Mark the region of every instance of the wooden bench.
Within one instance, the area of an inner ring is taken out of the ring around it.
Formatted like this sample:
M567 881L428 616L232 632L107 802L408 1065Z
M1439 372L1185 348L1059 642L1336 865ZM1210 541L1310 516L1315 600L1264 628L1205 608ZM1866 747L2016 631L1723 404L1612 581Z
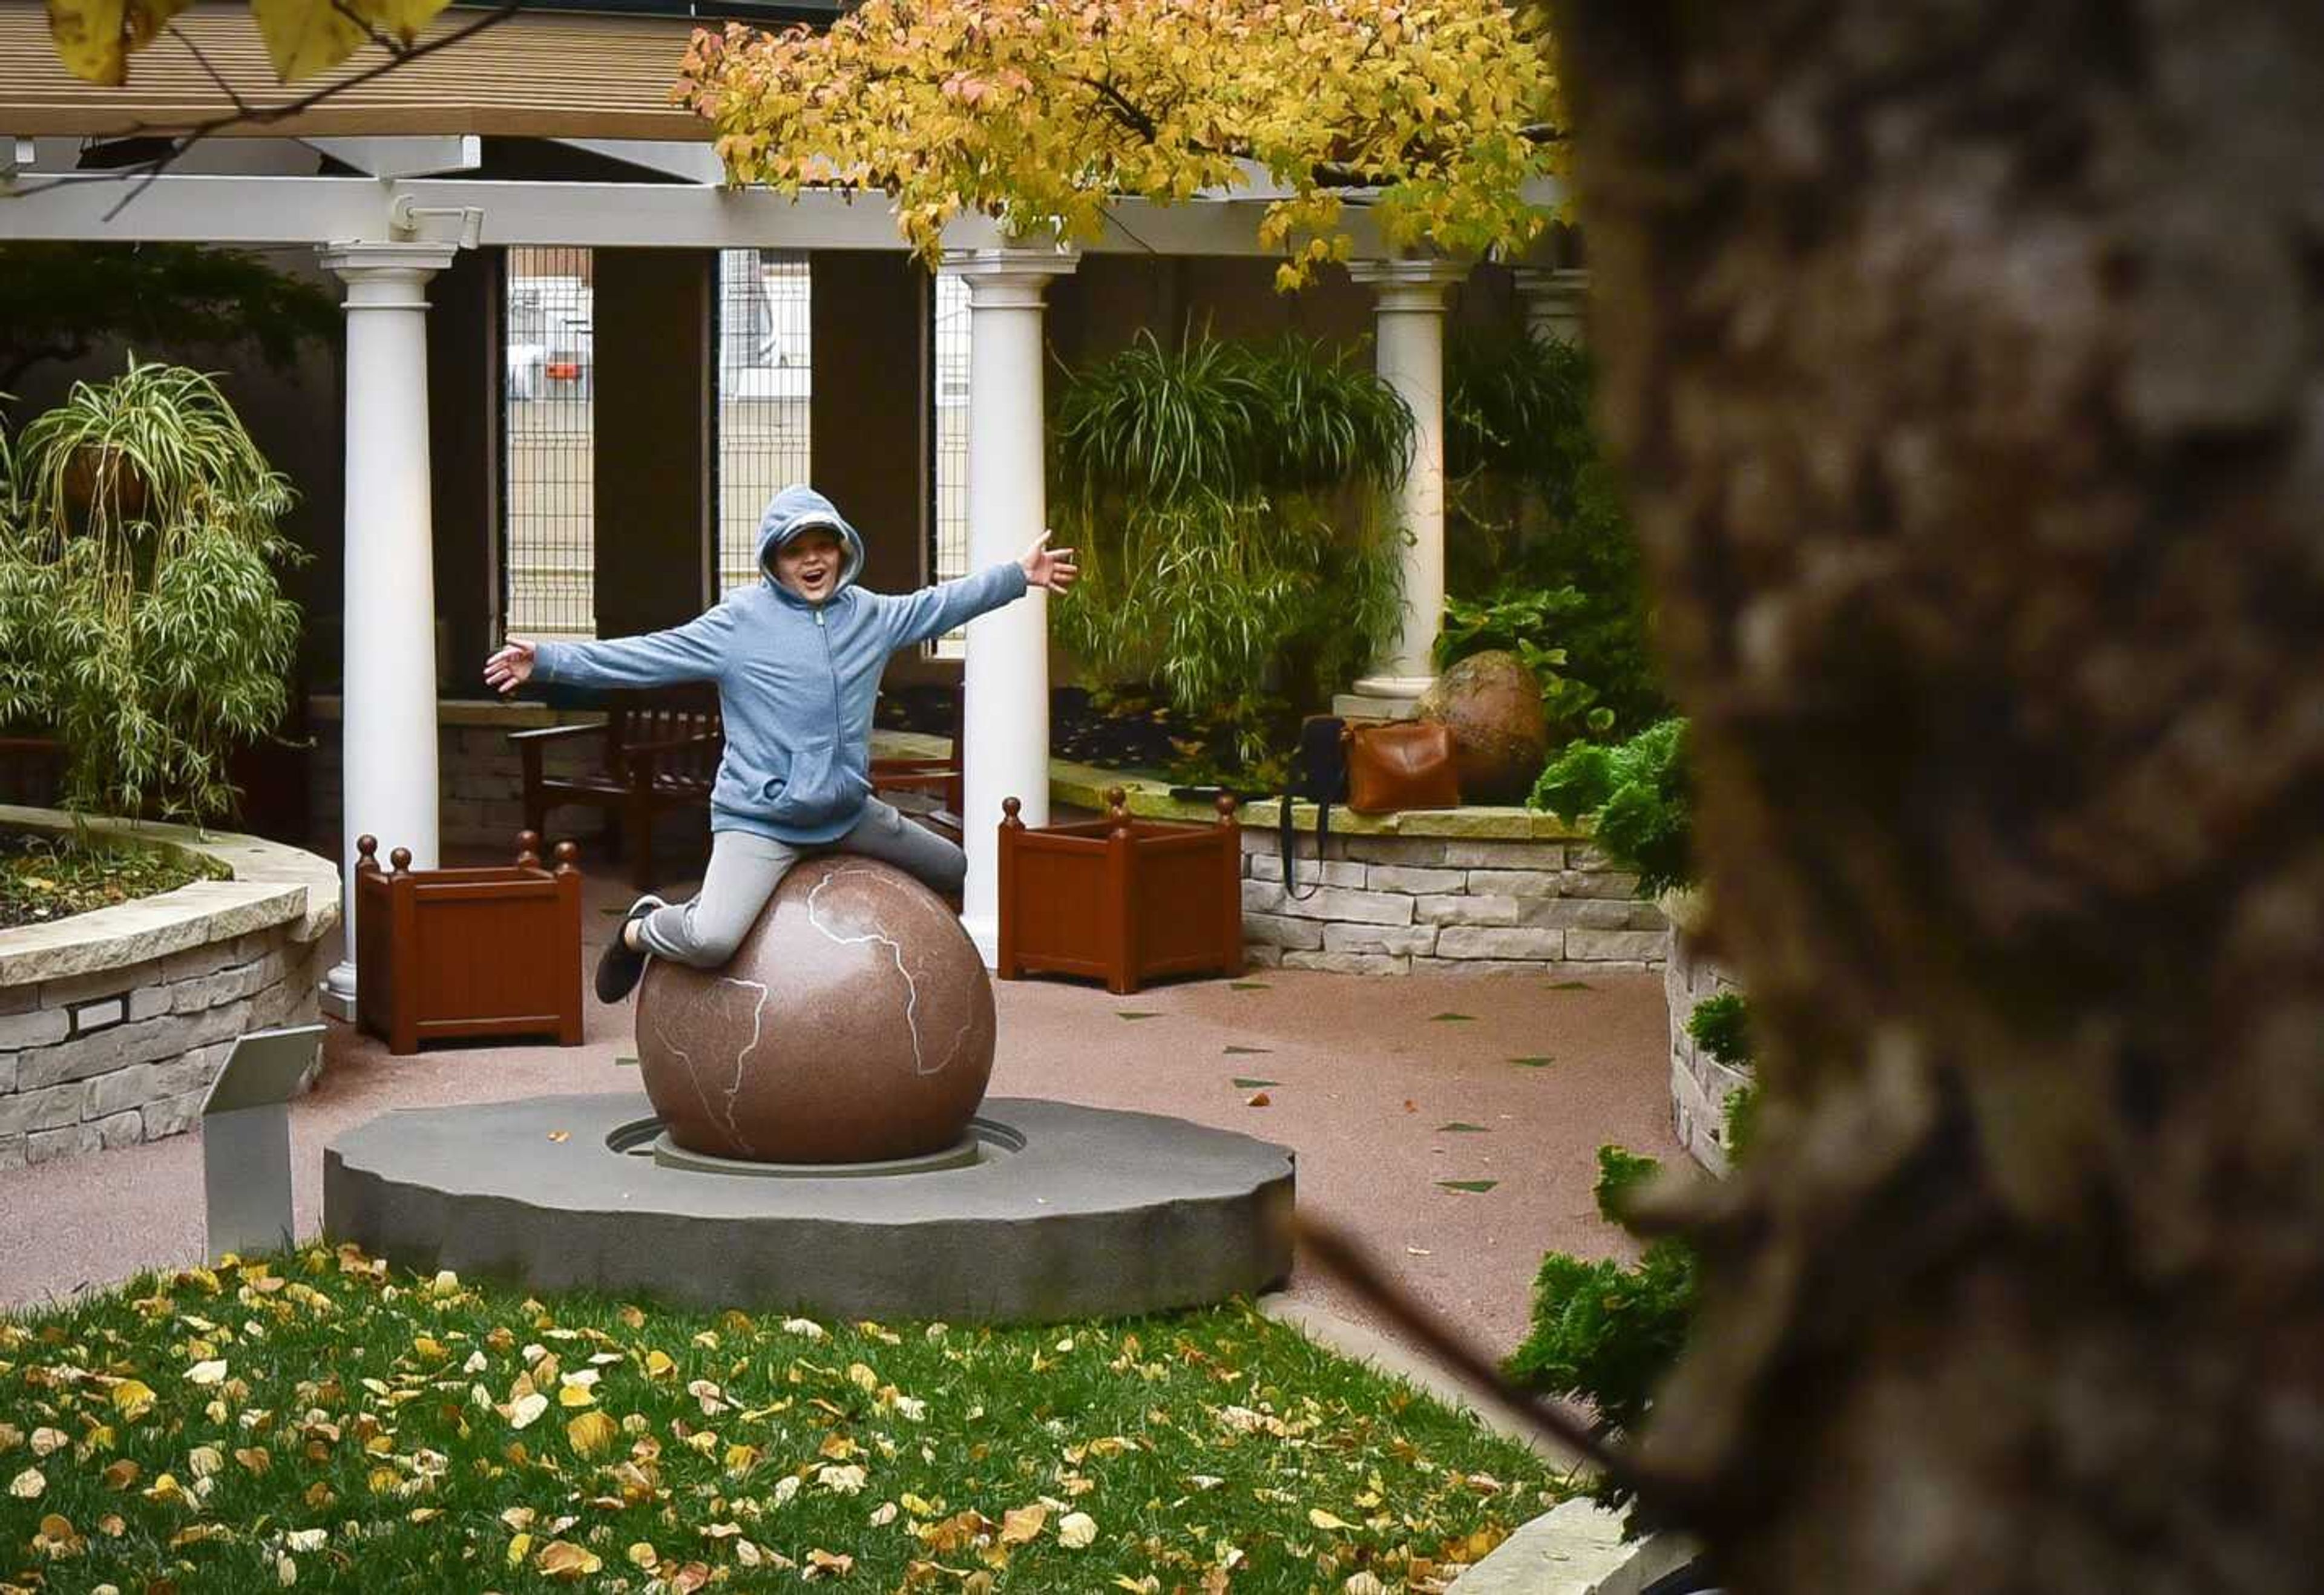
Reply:
M626 859L632 884L642 891L657 884L653 868L653 827L656 816L669 810L700 810L706 817L712 785L724 748L723 728L715 704L700 697L674 697L664 695L611 695L603 724L557 726L509 733L521 761L525 827L544 834L549 810L574 803L605 810L613 820L608 834L614 857ZM593 739L603 746L595 766L572 774L552 775L543 769L547 750Z
M641 695L613 695L603 725L557 726L509 733L521 759L525 828L546 834L546 816L551 807L575 803L600 807L614 816L610 834L615 857L627 857L632 883L641 891L653 887L653 825L656 815L673 809L707 809L711 788L724 744L719 711L707 701ZM908 816L955 844L960 841L963 797L959 697L955 688L954 745L945 757L873 759L869 771L875 794L908 792L935 797L942 807ZM547 749L588 737L602 739L604 751L595 767L576 775L551 775L543 767Z
M953 724L950 751L943 757L912 758L873 758L870 773L874 794L908 793L935 797L939 806L936 810L908 809L906 816L954 844L962 842L964 803L962 757L964 707L963 688L955 684L950 693Z

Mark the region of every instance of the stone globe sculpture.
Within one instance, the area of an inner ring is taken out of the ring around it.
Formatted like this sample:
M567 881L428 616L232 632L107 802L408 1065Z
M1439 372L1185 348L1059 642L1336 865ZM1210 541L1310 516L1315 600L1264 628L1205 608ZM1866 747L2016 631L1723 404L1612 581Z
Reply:
M752 1162L834 1165L909 1158L943 1152L961 1142L989 1083L995 1042L994 999L986 969L967 933L940 898L900 870L847 853L807 857L791 870L726 966L703 971L657 959L649 963L637 1000L637 1033L643 1084L673 1143L691 1153Z
M1538 678L1513 651L1489 650L1456 661L1424 693L1416 707L1420 719L1443 723L1451 732L1462 799L1469 804L1521 803L1529 794L1548 757L1548 730Z

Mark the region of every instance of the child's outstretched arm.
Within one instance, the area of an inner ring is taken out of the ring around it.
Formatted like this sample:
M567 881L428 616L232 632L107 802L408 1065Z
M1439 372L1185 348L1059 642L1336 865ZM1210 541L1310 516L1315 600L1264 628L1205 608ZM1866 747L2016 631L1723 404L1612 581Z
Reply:
M640 636L595 641L516 643L496 654L487 666L487 679L504 692L527 678L592 687L645 687L716 679L723 669L733 616L723 604L682 626ZM521 675L505 668L495 678L493 664L519 647L528 651L528 668Z
M1078 575L1072 549L1048 549L1049 532L1046 531L1019 560L995 566L974 575L885 600L892 629L891 649L902 649L941 635L987 612L1003 606L1035 587L1063 593Z

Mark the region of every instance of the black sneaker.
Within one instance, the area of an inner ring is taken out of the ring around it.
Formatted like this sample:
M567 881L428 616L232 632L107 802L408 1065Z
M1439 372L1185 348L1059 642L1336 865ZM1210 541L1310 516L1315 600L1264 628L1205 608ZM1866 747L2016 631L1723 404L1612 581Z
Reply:
M630 995L641 980L649 954L628 947L623 940L628 926L666 904L659 898L649 893L637 899L598 961L595 975L595 991L601 1003L616 1004Z

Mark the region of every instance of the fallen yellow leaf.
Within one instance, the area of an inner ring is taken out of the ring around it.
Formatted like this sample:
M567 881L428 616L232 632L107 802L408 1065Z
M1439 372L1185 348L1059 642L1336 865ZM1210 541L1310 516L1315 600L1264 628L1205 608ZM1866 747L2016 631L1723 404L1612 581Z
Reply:
M1087 1513L1074 1512L1065 1516L1058 1524L1058 1540L1060 1544L1069 1549L1085 1548L1095 1541L1098 1526Z
M597 1409L585 1413L570 1421L567 1426L568 1441L576 1453L583 1457L593 1457L608 1452L619 1438L620 1425L604 1411Z
M564 1581L573 1581L595 1573L603 1568L602 1559L585 1548L569 1541L555 1540L543 1548L536 1563L540 1572L548 1577Z
M126 1421L134 1422L152 1410L156 1398L152 1388L141 1381L132 1378L122 1380L114 1386L111 1394L112 1403L116 1412Z
M1005 1510L999 1539L1005 1544L1028 1543L1038 1537L1046 1523L1048 1510L1046 1506L1034 1505Z
M223 1382L227 1371L227 1362L222 1359L211 1359L198 1362L189 1369L185 1377L197 1386L214 1386Z
M38 1498L46 1489L45 1476L36 1468L27 1468L14 1477L9 1486L10 1494L16 1498L26 1499Z
M134 1485L142 1473L141 1464L131 1459L121 1459L108 1465L103 1471L101 1478L107 1488L115 1490L124 1490Z
M529 1555L534 1538L530 1533L520 1532L513 1536L509 1545L506 1559L509 1566L515 1567L522 1564Z

